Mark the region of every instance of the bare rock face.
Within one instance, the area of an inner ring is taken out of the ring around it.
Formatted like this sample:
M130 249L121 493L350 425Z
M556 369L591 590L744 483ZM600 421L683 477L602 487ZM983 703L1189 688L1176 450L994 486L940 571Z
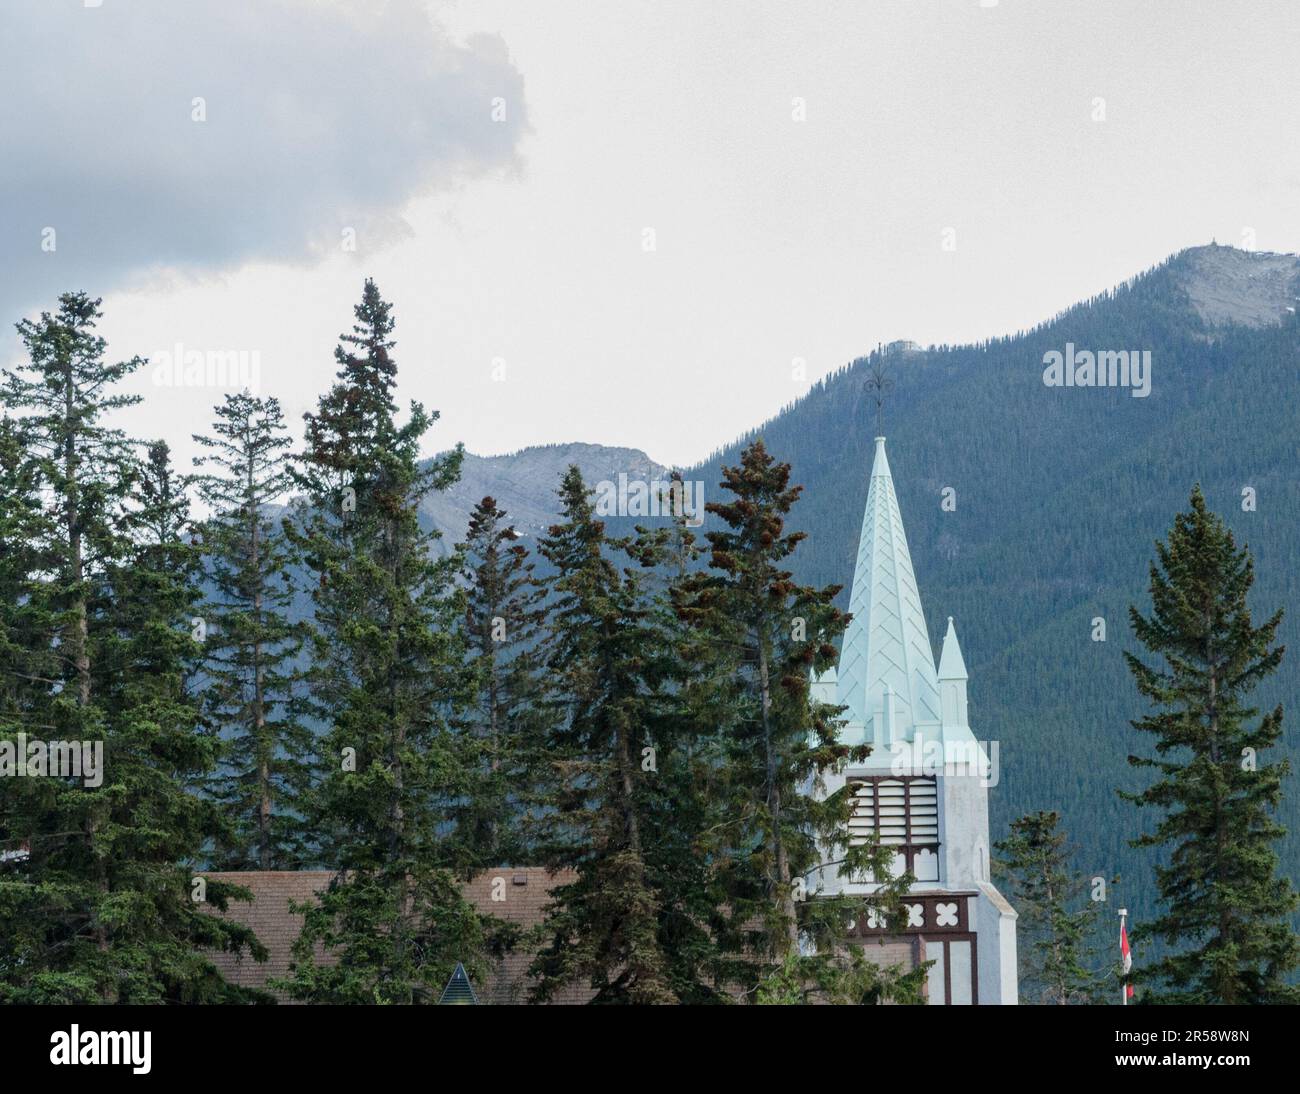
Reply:
M1300 306L1300 255L1245 251L1230 247L1211 245L1189 249L1181 254L1173 269L1174 278L1187 292L1196 311L1208 326L1215 327L1232 324L1259 327L1279 324L1290 309Z
M485 496L493 497L520 535L536 537L557 521L560 507L557 492L562 477L570 465L577 465L590 489L605 480L616 482L621 472L631 480L649 481L667 478L668 470L639 450L582 443L530 447L508 455L484 457L466 453L459 481L446 491L428 496L421 508L421 514L443 533L442 550L464 539L472 509Z

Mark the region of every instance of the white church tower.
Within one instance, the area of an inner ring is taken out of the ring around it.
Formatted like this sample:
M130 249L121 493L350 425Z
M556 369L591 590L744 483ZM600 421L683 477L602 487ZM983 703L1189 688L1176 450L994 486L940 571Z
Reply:
M967 708L967 674L951 616L948 621L937 673L883 439L877 438L850 599L851 621L845 633L838 666L814 682L815 698L847 707L841 741L873 747L867 761L826 778L827 793L850 783L855 803L850 835L876 831L884 844L895 848L895 870L910 867L916 879L908 900L908 921L891 936L872 914L861 917L852 930L861 940L888 938L882 960L912 965L933 960L927 983L930 1004L1017 1004L1016 913L990 881L987 788L997 782L989 755L970 729ZM877 886L871 877L850 877L829 860L812 879L813 892L869 895Z

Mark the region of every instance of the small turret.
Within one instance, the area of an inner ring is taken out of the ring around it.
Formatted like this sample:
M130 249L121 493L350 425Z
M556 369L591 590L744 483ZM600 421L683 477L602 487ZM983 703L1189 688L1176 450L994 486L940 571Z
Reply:
M942 726L946 728L968 728L967 689L968 676L956 634L952 616L948 618L948 626L943 642L937 675L940 691Z

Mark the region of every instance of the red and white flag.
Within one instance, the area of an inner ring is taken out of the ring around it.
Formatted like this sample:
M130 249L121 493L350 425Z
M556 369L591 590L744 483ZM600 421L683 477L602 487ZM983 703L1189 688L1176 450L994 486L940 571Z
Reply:
M1125 921L1121 919L1121 934L1120 943L1123 973L1127 975L1131 970L1132 964L1130 947L1127 934ZM1132 984L1125 984L1126 999L1134 998L1134 988Z

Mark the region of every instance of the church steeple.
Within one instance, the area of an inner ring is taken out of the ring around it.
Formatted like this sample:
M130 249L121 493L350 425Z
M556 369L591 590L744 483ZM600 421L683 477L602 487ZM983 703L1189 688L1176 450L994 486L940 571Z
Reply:
M885 437L877 438L850 600L852 619L846 631L838 668L838 702L848 707L847 718L866 727L867 739L878 742L911 740L916 726L938 726L941 719L940 693L929 639L885 448Z
M849 604L851 615L836 668L813 679L816 700L845 706L842 742L870 745L870 755L839 768L822 771L809 790L820 797L847 791L853 807L845 835L850 845L875 837L894 854L893 874L910 873L906 925L885 924L867 908L857 927L860 938L874 940L893 930L914 943L915 961L933 961L925 980L930 1004L1013 1004L1017 1001L1016 914L990 881L987 789L997 783L997 741L987 749L973 735L967 712L967 671L951 617L936 669L883 437L877 437ZM821 866L811 877L815 891L835 896L876 895L883 880L873 873L859 874L845 868L844 839L825 843Z

